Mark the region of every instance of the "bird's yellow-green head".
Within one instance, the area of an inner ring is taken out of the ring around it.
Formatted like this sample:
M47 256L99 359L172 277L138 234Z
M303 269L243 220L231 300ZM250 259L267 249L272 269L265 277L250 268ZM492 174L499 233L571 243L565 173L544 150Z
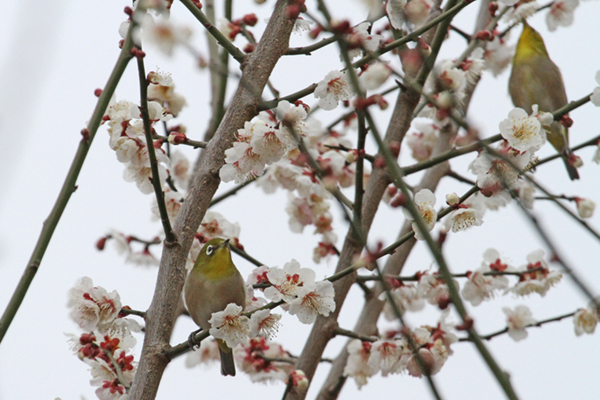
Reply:
M217 279L229 276L237 271L237 270L231 259L231 254L229 244L229 239L215 238L208 241L203 247L196 261L191 273L201 273L209 279Z
M523 30L518 42L514 59L515 61L526 60L532 57L537 56L549 57L543 40L540 34L536 31L525 21L523 21Z

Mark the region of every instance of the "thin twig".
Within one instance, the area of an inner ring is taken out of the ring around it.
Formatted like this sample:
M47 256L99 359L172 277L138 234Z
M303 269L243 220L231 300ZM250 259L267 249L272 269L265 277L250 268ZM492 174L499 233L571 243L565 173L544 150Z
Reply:
M169 246L177 244L177 238L173 231L167 212L164 193L162 187L154 145L152 137L152 128L148 111L148 103L147 90L148 82L146 76L145 68L142 55L137 57L138 74L140 89L140 111L144 127L146 142L146 146L150 163L152 177L151 181L155 194L157 202L157 206L165 235L165 245Z
M198 20L226 51L241 64L245 58L245 54L239 49L215 27L204 13L190 0L180 0L183 4Z
M539 321L525 326L524 328L539 327L550 322L560 321L560 320L574 316L576 312L570 313L551 318L544 320ZM489 340L495 337L503 334L508 332L508 327L503 329L496 332L481 336L481 340ZM459 340L460 342L471 341L471 338L460 338Z
M132 57L131 50L134 44L132 38L133 31L138 28L132 16L130 25L119 56L108 80L100 96L86 129L82 131L83 137L80 142L77 150L60 192L50 213L43 226L34 249L21 278L0 320L0 343L1 343L29 288L36 274L56 227L71 196L77 188L76 182L92 142L101 123L105 112L128 63ZM133 16L137 17L137 10Z

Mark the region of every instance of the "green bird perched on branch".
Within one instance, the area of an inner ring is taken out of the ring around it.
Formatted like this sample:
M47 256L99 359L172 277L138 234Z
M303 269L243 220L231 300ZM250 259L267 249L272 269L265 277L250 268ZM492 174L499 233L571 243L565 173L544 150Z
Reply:
M185 302L190 315L196 324L201 327L203 331L208 332L212 326L209 322L213 313L225 310L228 304L233 303L244 308L246 303L246 290L244 280L232 261L228 239L215 238L207 242L202 249L193 268L187 276L184 290ZM221 372L224 376L228 375L235 376L236 372L232 351L223 340L217 339L221 360ZM191 341L194 334L189 336Z
M509 81L509 93L515 106L524 109L527 113L532 114L532 105L537 104L540 111L552 112L566 105L568 102L561 72L554 62L550 59L543 40L540 34L523 20L523 30L518 42L513 62L512 72ZM571 180L580 179L576 168L573 164L573 158L568 145L568 130L561 122L554 121L551 125L542 127L546 130L548 140L561 155Z

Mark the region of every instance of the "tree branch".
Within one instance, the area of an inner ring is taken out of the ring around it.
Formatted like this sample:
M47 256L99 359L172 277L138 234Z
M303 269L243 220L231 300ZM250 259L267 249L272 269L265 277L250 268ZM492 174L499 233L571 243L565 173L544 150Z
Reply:
M215 135L203 152L192 176L190 190L174 224L174 229L180 240L180 247L165 247L162 256L154 296L147 315L146 333L139 365L129 396L129 400L154 399L164 371L172 356L169 340L185 278L185 263L193 238L220 183L218 172L224 162L224 151L232 146L235 137L231 133L236 131L257 114L262 92L272 71L280 57L287 51L289 38L295 22L286 16L287 1L279 0L262 37L254 52L247 56L242 65L242 75L240 84Z

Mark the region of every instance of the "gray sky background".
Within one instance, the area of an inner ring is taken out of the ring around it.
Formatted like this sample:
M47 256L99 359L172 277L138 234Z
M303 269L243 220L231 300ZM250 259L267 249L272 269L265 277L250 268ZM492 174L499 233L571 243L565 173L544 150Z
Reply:
M0 68L3 84L0 93L0 137L4 144L0 152L3 189L0 194L0 305L3 311L27 263L43 223L56 199L80 138L80 133L95 106L94 88L103 87L118 55L118 29L126 2L28 0L5 3L0 18ZM150 198L122 179L123 168L108 145L108 133L100 128L78 180L79 187L69 203L28 294L0 347L0 399L96 399L87 366L70 353L64 332L80 333L80 329L69 319L66 304L68 289L82 276L90 276L96 285L119 292L122 303L143 311L150 305L157 269L126 265L110 245L103 253L95 250L94 242L112 228L149 239L158 234L161 225L150 220ZM487 344L502 367L510 373L514 386L522 399L598 398L597 372L600 367L599 333L576 338L570 319L529 330L529 338L517 344L505 334ZM311 251L319 240L308 226L303 235L290 233L285 212L286 194L282 190L267 196L252 186L214 209L242 227L240 239L249 253L271 266L281 266L293 258L316 270L318 278L333 273L336 260L314 266ZM523 265L527 254L544 246L514 205L495 212L487 212L482 226L449 236L444 252L454 273L479 268L484 250L494 246L516 266ZM569 99L579 99L595 87L594 75L600 67L598 47L600 2L586 1L576 10L574 26L548 33L542 12L529 22L543 34L549 53L562 70ZM233 379L220 377L218 368L186 370L183 357L172 361L164 375L158 399L228 398L241 395L247 398L280 398L285 386L254 384L242 373ZM193 58L181 49L169 60L147 45L146 70L158 68L172 73L178 91L185 95L189 105L178 120L188 126L188 136L199 140L208 120L208 73L195 67ZM537 202L534 209L562 252L596 294L600 286L600 245L550 202ZM445 399L503 399L503 393L471 344L455 344L454 354L435 378ZM489 333L506 326L502 306L529 305L536 319L550 318L586 306L588 302L567 277L544 297L513 298L509 295L470 309L480 333ZM508 70L496 78L486 72L471 104L470 118L485 137L498 133L498 125L512 108L507 91ZM342 68L336 53L322 50L309 57L283 58L277 66L272 82L285 95L322 79L330 70ZM555 193L588 197L600 202L600 166L591 163L594 147L578 153L584 161L580 181L570 183L560 162L542 166L535 176ZM375 377L359 392L353 381L346 384L340 398L355 399L399 397L430 398L425 380L395 375L387 378ZM600 110L589 104L572 113L571 146L599 134ZM370 236L372 245L379 239L388 244L394 240L404 219L400 210L381 205ZM285 314L277 340L295 355L300 353L310 328ZM355 24L363 21L365 13L359 1L330 1L331 11ZM181 4L175 1L171 19L194 28L193 43L206 54L204 34ZM361 290L352 290L341 314L340 326L350 329L363 302ZM138 102L136 70L131 64L116 92L118 98ZM410 256L405 272L409 274L429 268L433 260L425 246L420 243ZM464 49L465 41L452 32L440 58L456 58ZM464 193L469 187L445 179L436 193L439 207L448 192ZM428 306L425 312L408 315L413 326L437 321L439 312ZM183 317L176 325L172 343L181 343L196 326ZM470 32L477 9L477 1L456 19L456 25ZM328 370L327 364L319 367L308 398L313 398ZM338 337L326 348L325 356L334 357L346 341ZM464 174L473 154L452 161L453 169ZM260 32L274 1L257 8ZM333 203L340 245L347 228ZM237 18L249 11L253 2L243 1L233 7ZM234 259L245 277L253 268L246 260ZM334 111L314 114L325 123L339 114ZM401 165L414 163L407 151L402 152ZM142 336L137 336L136 361L141 350ZM594 227L600 226L598 212L589 222ZM540 156L554 154L550 146L543 147ZM380 112L379 127L384 127L388 117ZM300 36L292 36L292 46L304 42ZM192 161L196 152L181 148ZM515 43L521 28L509 39ZM312 95L304 101L317 104ZM418 175L408 180L417 183Z

